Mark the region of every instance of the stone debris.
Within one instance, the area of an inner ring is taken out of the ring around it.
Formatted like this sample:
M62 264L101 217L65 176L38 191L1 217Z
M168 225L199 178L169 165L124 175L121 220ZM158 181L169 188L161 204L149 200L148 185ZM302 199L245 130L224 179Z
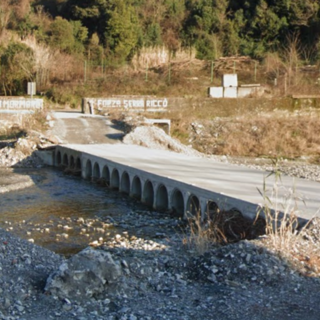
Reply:
M194 149L184 145L179 142L178 140L174 139L165 133L162 129L155 126L139 126L134 128L132 132L128 133L123 139L123 143L128 144L133 144L143 146L148 148L157 149L167 150L188 155L193 156L203 157L204 155Z
M104 290L105 286L115 284L121 275L121 270L120 266L116 264L110 254L106 252L88 247L72 257L61 265L58 271L50 275L46 283L45 292L49 293L61 299L79 299L80 301L85 298L90 298Z
M231 284L242 287L244 289L253 285L270 286L274 286L284 281L288 281L289 277L291 282L298 281L298 277L295 273L291 274L290 269L280 258L262 246L257 246L255 242L243 241L235 245L224 246L207 253L202 256L191 259L189 273L190 278L207 282Z
M33 168L39 168L44 166L43 162L33 151L44 149L52 146L60 142L58 140L56 137L52 136L47 137L38 132L31 130L26 137L20 138L15 141L10 141L0 146L0 167L10 167Z
M0 167L15 167L32 168L36 168L43 167L44 165L42 160L35 154L27 152L27 153L23 152L20 148L8 147L4 147L6 148L0 149ZM26 148L30 145L24 141L28 141L25 139L19 139L18 142L20 147Z

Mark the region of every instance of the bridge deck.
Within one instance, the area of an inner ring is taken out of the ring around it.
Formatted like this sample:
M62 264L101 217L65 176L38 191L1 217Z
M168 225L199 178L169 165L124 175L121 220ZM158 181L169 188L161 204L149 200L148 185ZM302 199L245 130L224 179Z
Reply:
M133 145L115 144L110 145L106 144L94 145L71 145L63 145L65 147L96 156L107 159L111 161L142 170L157 175L166 177L217 193L256 204L263 203L262 196L259 194L258 189L262 190L264 180L269 173L249 168L223 163L211 159L187 156L185 155L163 150L155 150ZM303 198L303 201L298 200L299 217L309 219L316 215L320 217L320 183L291 177L283 175L281 179L281 184L286 188L280 187L281 194L285 194L283 190L295 189L295 195ZM276 179L272 176L266 179L267 189L271 189Z

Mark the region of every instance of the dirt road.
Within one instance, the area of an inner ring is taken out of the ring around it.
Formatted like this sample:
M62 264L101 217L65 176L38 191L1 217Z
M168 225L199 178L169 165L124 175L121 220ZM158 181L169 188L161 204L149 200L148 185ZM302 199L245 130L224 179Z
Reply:
M119 142L123 136L123 131L112 123L107 117L92 115L87 115L77 112L52 112L51 117L52 117L51 126L47 133L55 136L59 139L60 143L84 144L113 143L119 143Z

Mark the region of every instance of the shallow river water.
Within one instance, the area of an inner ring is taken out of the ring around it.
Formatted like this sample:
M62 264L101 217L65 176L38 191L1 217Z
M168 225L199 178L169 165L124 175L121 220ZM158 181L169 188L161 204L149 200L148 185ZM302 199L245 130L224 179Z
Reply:
M91 183L80 178L66 175L54 169L44 168L35 170L17 169L12 175L13 180L17 174L28 175L33 181L35 185L23 189L0 194L0 226L18 236L33 241L37 244L57 253L63 254L67 256L76 253L92 242L96 243L122 231L112 218L126 213L133 208L142 206L125 195L113 190ZM6 174L5 169L0 169L0 180Z

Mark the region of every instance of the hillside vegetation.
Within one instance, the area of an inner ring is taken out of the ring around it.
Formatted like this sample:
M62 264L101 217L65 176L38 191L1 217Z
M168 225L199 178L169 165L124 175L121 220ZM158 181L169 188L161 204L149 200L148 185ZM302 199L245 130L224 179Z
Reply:
M43 93L56 102L73 106L79 105L79 98L88 92L93 95L105 92L116 94L206 95L205 87L211 84L219 83L222 72L236 72L240 74L240 80L273 84L276 77L279 85L286 81L288 92L317 93L319 50L320 20L319 1L309 0L266 0L255 1L213 0L91 0L2 0L0 4L0 60L1 64L0 95L25 95L26 81L36 81L39 94ZM245 56L247 63L239 62L240 56ZM225 62L222 57L234 57Z

